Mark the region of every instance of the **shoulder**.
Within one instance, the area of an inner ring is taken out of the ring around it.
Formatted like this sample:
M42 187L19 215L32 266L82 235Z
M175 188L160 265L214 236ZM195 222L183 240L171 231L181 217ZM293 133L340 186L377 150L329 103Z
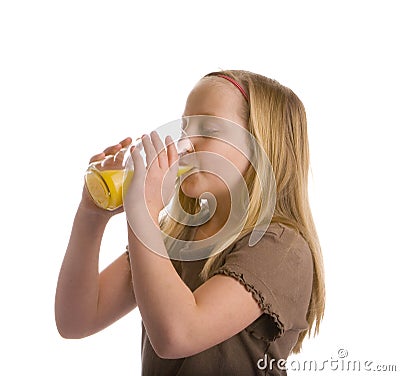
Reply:
M286 249L293 248L309 248L308 244L298 230L278 222L273 222L275 223L271 223L263 235L258 242L254 245L249 245L249 241L251 233L247 234L235 242L233 249L238 249L243 247L256 248L262 246L268 245L269 243L274 244Z
M310 248L307 242L298 230L278 222L275 222L270 224L266 231L258 242L254 245L250 246L249 243L250 234L247 234L235 243L230 253L234 255L235 253L252 260L261 262L266 259L274 258L277 262L285 260L294 263L303 263L309 267L312 265L312 257Z

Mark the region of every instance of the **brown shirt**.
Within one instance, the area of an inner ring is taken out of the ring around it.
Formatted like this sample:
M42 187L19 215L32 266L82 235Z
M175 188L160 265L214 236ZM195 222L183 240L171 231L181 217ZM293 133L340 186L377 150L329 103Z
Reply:
M248 246L249 234L230 246L222 266L213 274L222 274L232 277L242 284L260 306L264 313L241 332L222 342L197 354L185 358L175 359L163 359L158 357L152 347L142 322L142 376L215 376L286 375L285 371L276 367L278 360L287 358L297 341L299 333L308 328L306 317L311 294L313 274L313 266L311 254L308 244L295 230L278 223L273 223L258 243L252 247ZM184 282L193 292L203 283L198 276L207 259L195 261L173 261L174 266ZM268 366L273 364L273 370ZM241 307L232 307L233 310Z

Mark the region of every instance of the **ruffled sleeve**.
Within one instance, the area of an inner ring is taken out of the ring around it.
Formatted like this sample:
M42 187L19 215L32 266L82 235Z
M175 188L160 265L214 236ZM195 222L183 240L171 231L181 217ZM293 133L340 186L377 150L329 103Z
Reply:
M212 274L222 274L232 277L242 284L258 304L264 313L261 317L248 328L250 333L261 339L272 341L282 336L286 330L295 329L305 330L308 326L306 315L311 294L313 270L311 253L307 243L295 230L275 222L268 229L260 241L252 247L248 246L249 234L236 243L231 252L227 254L223 265Z

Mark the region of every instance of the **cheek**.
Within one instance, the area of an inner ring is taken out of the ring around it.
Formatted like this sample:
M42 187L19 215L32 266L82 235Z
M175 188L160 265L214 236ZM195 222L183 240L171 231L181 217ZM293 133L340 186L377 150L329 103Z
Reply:
M233 167L231 168L236 167L241 174L244 175L248 168L250 164L250 163L246 157L236 148L230 145L226 146L228 147L225 147L220 155L228 161L232 166Z
M219 140L209 140L207 142L199 143L195 146L195 154L196 156L194 165L204 172L210 172L218 176L235 175L239 172L243 176L247 170L250 164L249 160L243 153L248 152L244 148L244 146L239 144L236 139L235 147L229 143ZM239 145L243 148L238 149Z
M237 153L236 162L235 164L242 175L244 175L249 167L250 166L250 162L249 161L242 153L238 152Z

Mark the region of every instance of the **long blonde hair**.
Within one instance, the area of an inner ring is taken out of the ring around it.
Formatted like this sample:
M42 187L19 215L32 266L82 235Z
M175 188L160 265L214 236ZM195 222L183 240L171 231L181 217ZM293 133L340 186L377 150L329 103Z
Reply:
M229 76L236 80L248 92L249 102L243 101L241 112L243 119L247 122L249 131L258 141L270 160L276 183L276 203L271 222L277 222L282 223L294 229L303 236L311 250L313 262L313 280L312 293L306 318L309 325L308 329L300 333L298 340L291 352L296 353L300 352L302 343L306 335L310 336L314 325L314 336L318 333L325 307L325 290L323 260L319 241L309 204L308 189L309 154L306 113L302 103L293 91L277 82L261 75L239 70L212 72L205 76L206 80L220 74ZM260 214L260 204L265 194L264 188L268 173L263 173L263 166L257 166L257 175L254 167L250 166L244 177L249 193L249 205L246 221L239 237L243 236L252 231ZM165 233L178 239L185 239L189 227L164 217L161 222L161 227ZM186 197L180 188L173 201L172 208L180 205L188 214L194 214L198 212L200 207L200 200ZM200 274L201 280L206 281L221 265L225 256L224 252L220 252L208 258Z

